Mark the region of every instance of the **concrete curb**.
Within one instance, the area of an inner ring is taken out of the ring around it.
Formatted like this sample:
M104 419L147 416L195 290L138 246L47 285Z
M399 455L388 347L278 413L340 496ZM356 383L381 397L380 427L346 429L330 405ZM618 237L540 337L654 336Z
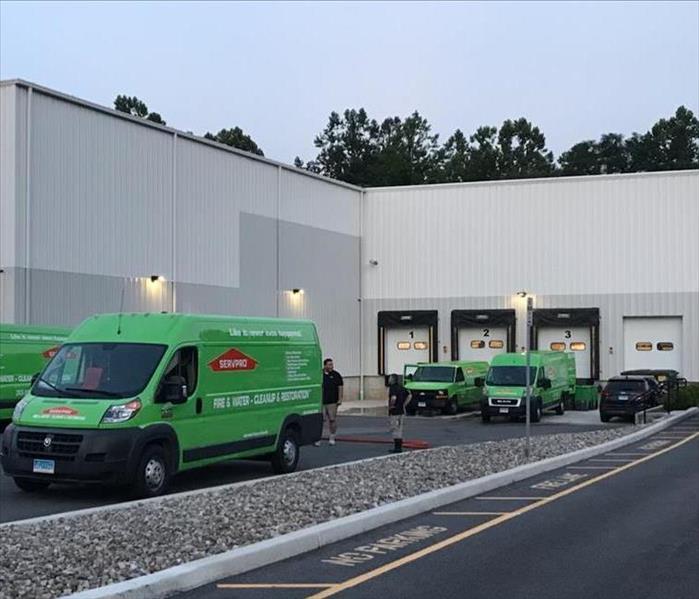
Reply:
M257 543L177 566L152 574L70 595L67 599L152 599L164 597L171 593L187 591L225 577L233 576L277 562L406 518L474 496L484 494L497 488L607 452L644 439L698 413L699 408L692 408L678 414L672 415L639 431L602 444L529 464L409 498Z

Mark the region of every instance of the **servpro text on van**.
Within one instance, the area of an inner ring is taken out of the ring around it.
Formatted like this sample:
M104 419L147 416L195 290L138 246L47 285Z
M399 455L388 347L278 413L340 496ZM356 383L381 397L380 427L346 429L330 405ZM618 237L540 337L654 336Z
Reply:
M58 349L70 332L67 328L7 324L3 323L0 327L0 422L10 421L15 406L18 402L30 388L32 376L42 370L47 361L57 353Z
M535 351L530 353L530 378L531 392L530 417L532 422L538 422L544 410L554 408L559 415L564 413L566 398L574 396L576 388L575 356L571 353L555 351ZM526 417L526 353L505 353L494 356L487 374L481 402L481 415L483 422L489 422L492 416L504 416L510 418Z
M42 372L25 398L16 406L13 417L2 438L2 467L26 491L40 490L55 481L77 481L130 485L137 496L154 496L163 492L173 473L224 460L260 456L269 459L276 473L290 472L296 468L301 446L318 441L322 430L321 399L321 353L315 326L311 321L174 314L112 314L95 316L80 324Z

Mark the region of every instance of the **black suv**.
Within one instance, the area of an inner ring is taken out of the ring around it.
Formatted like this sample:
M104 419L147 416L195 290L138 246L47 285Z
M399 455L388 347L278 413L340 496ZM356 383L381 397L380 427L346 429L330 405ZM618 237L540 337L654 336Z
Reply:
M600 417L602 422L608 422L614 416L630 417L633 421L636 412L658 405L660 394L659 386L656 380L648 376L618 376L610 379L603 390L600 399Z

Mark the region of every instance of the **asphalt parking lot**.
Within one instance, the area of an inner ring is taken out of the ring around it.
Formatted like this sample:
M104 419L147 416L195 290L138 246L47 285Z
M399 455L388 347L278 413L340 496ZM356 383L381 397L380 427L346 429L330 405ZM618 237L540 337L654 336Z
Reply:
M550 599L571 598L695 599L699 581L699 417L694 417L637 443L397 523L392 524L276 564L174 596L180 599L198 598L223 599L355 597L422 598L426 596L476 599L497 597Z
M17 489L10 477L2 474L0 478L0 523L126 501L130 498L121 490L92 486L53 485L44 492L29 494ZM306 470L385 454L390 446L384 442L390 440L386 417L341 415L338 434L340 440L333 448L325 443L320 447L302 447L299 469ZM405 438L424 441L433 447L521 437L525 434L525 424L503 421L484 425L475 414L463 414L456 417L410 418L405 427ZM235 461L223 463L184 473L175 477L168 492L173 493L270 476L272 471L267 463L256 461ZM530 428L533 435L586 431L618 426L629 426L621 421L601 425L597 412L568 412L563 416L548 415ZM349 439L359 439L366 442L354 442Z

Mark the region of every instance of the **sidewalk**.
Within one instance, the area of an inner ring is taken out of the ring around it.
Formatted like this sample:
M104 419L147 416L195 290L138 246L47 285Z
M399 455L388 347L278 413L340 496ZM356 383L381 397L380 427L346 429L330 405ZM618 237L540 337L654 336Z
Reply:
M340 414L369 415L374 415L378 416L387 415L387 400L344 400L337 409Z

